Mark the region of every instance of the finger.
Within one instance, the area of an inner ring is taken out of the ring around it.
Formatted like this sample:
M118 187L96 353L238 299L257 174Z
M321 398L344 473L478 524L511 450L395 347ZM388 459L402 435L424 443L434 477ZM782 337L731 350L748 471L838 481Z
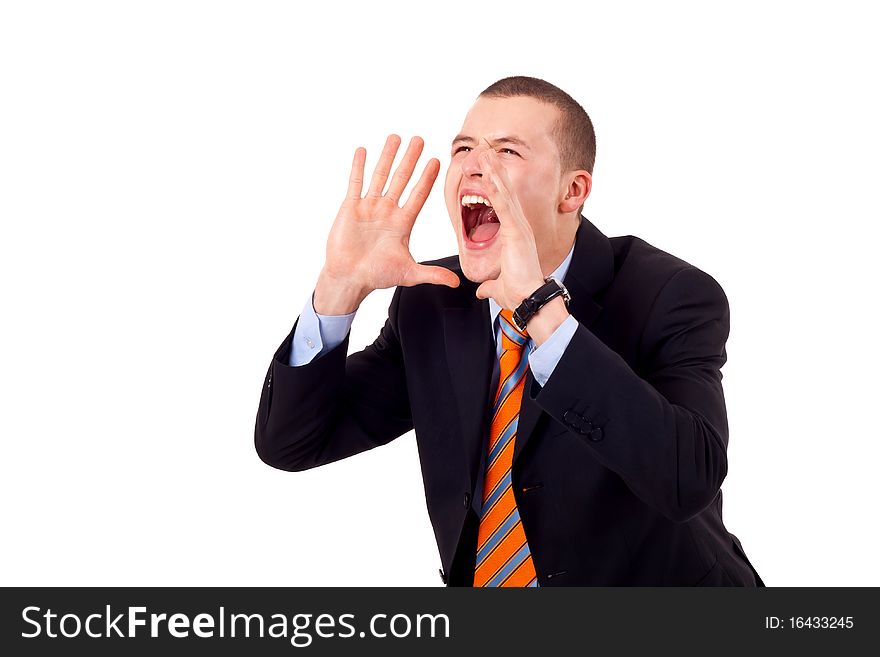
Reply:
M381 196L383 192L395 156L401 141L399 136L391 133L388 137L372 177L370 187L368 193L369 196Z
M411 191L406 203L402 208L409 214L413 221L416 215L420 212L430 192L439 172L440 167L440 163L438 159L432 157L427 164L419 180Z
M490 201L502 226L507 223L509 228L512 221L522 229L526 229L528 224L518 200L512 189L512 185L502 164L494 152L487 152L482 157L481 165L485 173L485 177L489 183L486 187Z
M487 159L491 168L494 179L503 191L509 192L511 186L511 182L509 178L505 167L495 151L493 151L488 154Z
M352 164L348 187L347 198L356 200L361 198L364 171L364 167L366 155L366 149L362 147L358 147L355 152Z
M503 184L498 178L498 171L494 166L488 155L483 157L481 164L483 171L483 180L488 183L485 187L490 202L503 231L507 232L513 225L509 219L515 219L511 211L510 194Z
M405 188L411 177L424 146L424 142L419 136L414 136L411 140L402 160L395 172L386 195L397 204Z
M476 291L476 297L480 299L485 299L490 297L494 297L494 291L495 287L496 279L490 279L480 284Z
M453 288L458 287L460 280L456 274L448 269L437 266L430 266L415 264L413 268L408 271L402 284L405 286L411 286L421 284L431 284L446 285Z
M488 191L498 194L507 191L506 186L500 178L493 151L485 151L481 156L481 166L489 180L490 183Z

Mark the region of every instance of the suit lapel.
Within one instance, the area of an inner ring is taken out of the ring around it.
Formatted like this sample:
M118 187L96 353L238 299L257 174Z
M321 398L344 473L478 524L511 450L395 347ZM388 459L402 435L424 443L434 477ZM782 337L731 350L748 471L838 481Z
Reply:
M492 370L495 358L495 346L489 319L489 299L477 300L475 293L478 286L462 276L460 287L466 299L468 306L446 308L444 312L444 336L446 356L458 406L465 460L472 487L475 483L476 467L481 457L480 451L490 423L487 393L491 383Z
M571 296L568 311L583 327L589 328L601 312L602 306L594 300L594 296L608 285L613 277L613 252L610 240L582 215L581 223L577 232L572 260L563 281ZM534 431L543 411L532 396L537 396L539 389L530 367L526 376L517 429L516 441L514 446L513 463L515 463Z

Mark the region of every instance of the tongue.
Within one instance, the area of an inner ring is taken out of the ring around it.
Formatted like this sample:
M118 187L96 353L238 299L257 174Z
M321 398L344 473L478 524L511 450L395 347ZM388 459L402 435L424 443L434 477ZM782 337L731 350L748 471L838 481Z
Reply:
M500 223L493 222L491 223L485 223L481 224L471 231L469 237L473 242L482 242L490 240L497 233L500 228Z

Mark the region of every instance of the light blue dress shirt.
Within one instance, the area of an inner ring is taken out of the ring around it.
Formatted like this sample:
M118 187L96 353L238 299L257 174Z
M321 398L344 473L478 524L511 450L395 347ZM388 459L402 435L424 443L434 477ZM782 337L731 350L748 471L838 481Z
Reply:
M304 365L342 343L349 331L357 310L347 315L318 315L313 308L313 292L302 311L293 336L289 364L294 367ZM578 322L573 316L569 316L539 348L531 337L527 341L529 366L537 383L543 387L556 367L578 326ZM501 330L498 316L502 308L493 298L489 298L489 318L494 330L497 356L494 367L491 390L495 390L500 372L499 359L503 349L500 337ZM564 282L574 250L573 245L567 256L551 275Z

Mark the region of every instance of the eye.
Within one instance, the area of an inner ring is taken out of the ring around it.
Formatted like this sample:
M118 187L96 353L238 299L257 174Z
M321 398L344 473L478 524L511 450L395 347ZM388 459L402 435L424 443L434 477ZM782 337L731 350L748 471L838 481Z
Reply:
M452 154L456 154L462 151L469 150L471 150L470 147L464 146L460 146L454 150Z
M519 155L517 152L509 148L500 149L500 152L507 152L514 155Z

